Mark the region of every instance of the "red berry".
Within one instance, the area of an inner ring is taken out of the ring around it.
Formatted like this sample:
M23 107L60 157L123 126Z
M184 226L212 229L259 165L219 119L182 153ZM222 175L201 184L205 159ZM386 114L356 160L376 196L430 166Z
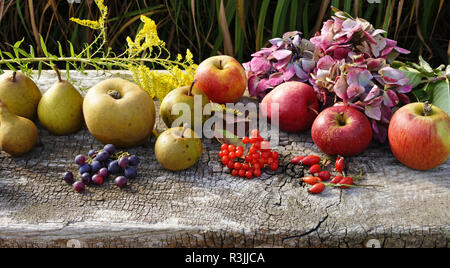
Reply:
M330 172L326 171L321 171L320 173L319 171L318 177L322 179L324 181L328 181L331 177L331 176Z
M254 153L253 155L252 153L252 158L253 160L257 160L261 158L261 155L258 153Z
M223 151L224 150L220 151L218 155L220 156L218 157L222 157L221 158L225 155Z
M345 163L344 158L340 157L338 157L335 164L336 169L339 173L343 173L346 167Z
M345 177L347 178L344 178L338 183L342 185L347 185L351 186L355 183L354 182L353 178L349 177ZM339 188L343 189L347 189L350 187L346 186L342 186Z
M246 171L250 170L250 168L249 164L245 163L244 163L242 167L243 170Z
M242 164L238 162L236 163L234 163L234 167L237 171L238 170L242 169Z
M300 164L300 162L306 157L302 156L298 156L294 158L291 160L291 163L296 165Z
M341 176L337 176L333 178L330 183L335 184L339 184L343 179L343 177Z
M256 163L251 166L255 169L261 169L261 165L258 163Z
M73 184L73 187L76 192L81 193L85 191L85 184L82 182L77 182Z
M306 177L301 180L307 184L312 185L314 185L318 183L323 181L320 178L316 177L308 176L310 177Z
M262 158L268 159L271 155L269 152L262 152L261 155Z
M253 154L257 153L258 149L254 146L252 146L249 151L249 155L253 155Z
M262 158L258 160L261 166L264 167L266 165L267 161L267 159Z
M228 156L229 158L233 160L237 158L235 157L237 157L235 152L230 152Z
M244 152L244 147L242 146L238 146L236 150L239 151Z
M239 158L243 156L243 151L237 150L235 154L237 158L238 157Z
M222 163L225 165L227 165L230 160L228 156L226 155L222 157Z
M323 192L325 188L325 185L321 183L319 183L315 184L312 188L311 186L311 190L310 188L309 191L311 194L319 194Z
M235 165L234 161L230 160L227 165L227 166L229 169L233 169L234 167L234 163Z
M277 159L279 159L279 153L277 152L272 152L272 158Z
M271 164L271 168L270 166L271 170L275 171L278 170L279 166L278 163L275 163Z
M228 145L227 144L223 144L222 146L221 144L221 150L228 150Z
M246 144L250 143L250 139L248 137L244 137L242 140L243 143Z
M237 176L239 175L239 170L233 169L232 172L232 176L236 177Z
M251 179L253 177L253 173L251 171L247 171L245 175L248 179Z
M310 155L306 157L302 160L300 161L304 164L302 165L311 166L312 166L320 163L321 159L320 157L314 155Z
M309 168L310 173L314 175L319 173L321 171L321 167L317 164L316 164Z
M256 167L253 173L255 177L260 177L262 173L260 169L256 169Z
M245 177L246 173L247 172L243 169L242 168L239 172L239 176L241 177Z
M267 159L267 163L268 165L272 165L275 161L274 159L270 157L270 158Z
M229 145L228 147L228 151L231 152L235 152L236 150L236 146L234 145Z
M248 154L245 158L245 162L248 163L252 162L252 156L251 158Z

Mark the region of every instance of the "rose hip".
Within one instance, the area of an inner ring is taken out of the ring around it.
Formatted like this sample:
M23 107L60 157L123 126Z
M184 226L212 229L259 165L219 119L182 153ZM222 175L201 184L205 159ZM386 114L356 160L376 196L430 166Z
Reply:
M338 157L335 163L336 170L340 173L342 174L344 171L346 167L345 163L344 158L340 157Z
M311 155L307 156L302 160L300 161L304 164L302 165L311 166L312 166L320 163L321 159L320 157L314 155Z
M351 186L355 183L354 182L353 178L349 177L345 177L347 178L343 178L339 183L339 184L344 185L349 185L347 186L341 186L340 188L342 189L346 189L350 188L348 186Z
M305 183L310 185L314 185L323 181L320 178L316 177L308 176L310 177L306 177L302 179L303 183L304 181Z
M333 178L330 183L335 184L339 184L343 179L343 177L341 176L337 176Z
M302 156L298 156L294 158L291 160L291 163L296 165L300 164L300 162L306 157Z
M321 171L321 167L317 164L315 165L314 165L309 169L310 173L314 175L319 173Z
M330 172L326 171L321 171L320 173L319 171L318 177L322 179L324 181L328 181L331 177L331 176Z
M321 183L318 183L316 184L308 190L312 194L318 194L322 193L325 189L325 185Z

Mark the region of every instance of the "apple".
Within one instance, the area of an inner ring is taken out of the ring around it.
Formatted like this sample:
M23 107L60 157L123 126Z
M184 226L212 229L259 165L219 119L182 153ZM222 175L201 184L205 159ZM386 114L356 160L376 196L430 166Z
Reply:
M185 104L189 107L191 124L189 125L192 130L202 129L203 125L210 117L209 115L203 115L203 109L210 101L209 99L202 91L195 87L196 80L194 81L191 86L187 86L181 87L171 91L163 100L160 107L160 111L161 117L164 122L168 128L179 127L172 124L184 115L182 111L180 114L173 115L172 113L176 107L177 104ZM196 112L200 115L198 122L195 122L195 116ZM196 102L195 99L196 95L198 100L198 105ZM200 111L195 111L197 109ZM196 103L198 106L196 107Z
M422 103L413 103L403 107L396 112L393 117L390 124L388 133L391 149L395 157L406 166L416 170L431 170L441 165L446 162L450 155L450 117L443 111L437 107Z
M326 109L318 116L313 124L311 133L313 141L320 150L329 155L335 156L336 155L347 157L359 155L361 153L370 145L373 136L372 127L367 117L362 113L356 109L349 106L335 106Z
M128 148L137 146L145 142L151 136L155 123L156 114L154 102L149 94L136 84L120 78L112 78L101 82L90 89L86 95L83 104L83 112L86 124L91 134L102 143L107 144L113 144L118 147L123 148Z
M261 104L261 112L264 117L272 121L273 121L272 109L275 109L274 104L278 104L279 110L279 128L287 132L300 132L309 129L316 118L319 107L317 95L312 87L304 83L298 82L286 82L273 89L270 93L266 95Z
M216 56L207 59L199 65L195 75L196 87L203 91L208 96L211 101L221 104L234 103L241 99L247 87L247 77L243 67L235 58L228 56Z

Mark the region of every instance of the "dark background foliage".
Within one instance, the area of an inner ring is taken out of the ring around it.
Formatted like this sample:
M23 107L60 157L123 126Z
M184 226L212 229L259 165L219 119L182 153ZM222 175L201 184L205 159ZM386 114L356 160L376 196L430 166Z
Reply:
M377 27L387 30L389 38L398 40L400 46L412 50L412 54L400 59L417 61L418 55L422 55L434 65L448 64L450 4L445 0L329 0L173 0L104 0L110 11L108 23L108 45L118 54L124 50L127 36L133 37L141 25L139 19L142 14L150 17L158 23L159 34L161 39L166 41L168 49L174 53L184 53L187 47L193 52L198 62L212 55L225 53L232 54L241 61L247 61L252 53L266 45L268 40L281 35L286 31L299 30L307 37L311 37L332 14L330 7L332 5L353 15L367 19ZM93 0L70 1L64 0L0 0L0 50L12 50L8 45L25 38L24 47L31 45L39 49L39 34L43 36L49 51L57 52L57 41L70 40L75 46L76 51L80 51L84 43L93 41L95 31L77 25L68 19L72 17L95 20L99 14Z

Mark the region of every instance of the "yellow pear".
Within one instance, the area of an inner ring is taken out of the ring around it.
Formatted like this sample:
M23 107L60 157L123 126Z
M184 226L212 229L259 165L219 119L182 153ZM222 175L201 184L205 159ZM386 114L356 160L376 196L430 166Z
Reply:
M54 84L47 92L45 92L40 101L38 107L38 117L42 125L53 134L58 135L67 135L78 131L82 127L83 121L83 111L82 113L83 98L76 88L69 82L62 79L58 70L56 69L59 81Z
M6 73L0 76L0 99L7 105L11 112L19 116L29 118L27 119L34 120L35 118L38 104L41 97L41 92L33 81L22 73L12 72L14 73Z
M28 119L23 117L18 116L11 112L8 108L6 104L0 100L0 118L1 122L0 129L0 146L2 150L9 154L13 156L19 156L24 154L30 151L35 145L38 139L38 130L34 123Z

